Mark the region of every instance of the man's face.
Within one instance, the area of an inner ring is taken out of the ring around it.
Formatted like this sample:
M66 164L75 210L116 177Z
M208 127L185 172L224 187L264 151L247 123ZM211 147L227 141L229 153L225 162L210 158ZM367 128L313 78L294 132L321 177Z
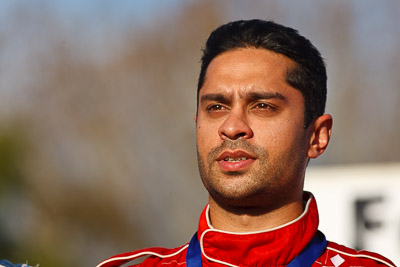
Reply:
M296 64L285 56L262 49L243 48L222 53L212 60L207 70L204 84L199 93L198 112L196 116L198 160L201 178L213 201L226 205L250 207L262 204L271 208L283 205L301 197L310 135L304 128L304 102L301 92L285 83L286 72Z

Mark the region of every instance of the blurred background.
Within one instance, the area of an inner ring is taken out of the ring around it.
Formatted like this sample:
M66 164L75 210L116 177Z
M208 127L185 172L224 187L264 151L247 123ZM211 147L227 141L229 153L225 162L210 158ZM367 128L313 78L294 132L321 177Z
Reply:
M327 111L334 116L333 136L329 149L321 158L312 162L310 168L395 163L400 162L400 26L400 2L395 0L379 1L370 0L332 1L306 0L302 1L178 0L161 1L151 0L44 1L0 0L0 258L44 266L93 266L112 255L149 246L177 246L187 242L195 231L199 215L207 201L207 194L200 181L197 169L194 116L196 105L196 86L202 47L211 30L231 20L255 18L270 19L297 29L317 46L327 62L329 89ZM395 169L392 181L398 185L400 178L399 169ZM400 215L397 226L400 231ZM400 234L395 239L400 243Z

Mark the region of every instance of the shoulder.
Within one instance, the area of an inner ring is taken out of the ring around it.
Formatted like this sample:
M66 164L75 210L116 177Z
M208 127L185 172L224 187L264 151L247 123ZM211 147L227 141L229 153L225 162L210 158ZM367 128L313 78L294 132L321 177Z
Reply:
M350 266L387 266L392 267L396 265L386 258L376 253L371 252L363 250L359 251L347 247L330 241L328 241L327 247L325 251L322 256L318 260L321 265L326 266L343 266L341 267Z
M121 254L114 256L99 263L96 267L116 267L121 266L132 261L136 260L143 261L132 266L155 266L169 264L168 266L182 265L186 260L186 255L188 244L179 247L170 249L171 248L164 248L158 247L143 249L131 252Z

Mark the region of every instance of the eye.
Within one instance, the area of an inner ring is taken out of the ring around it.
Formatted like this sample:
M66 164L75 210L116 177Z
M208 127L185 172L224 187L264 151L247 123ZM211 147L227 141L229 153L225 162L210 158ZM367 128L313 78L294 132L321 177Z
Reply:
M266 103L259 103L255 105L255 109L263 110L268 109L272 109L272 106Z
M207 107L207 111L219 111L226 110L226 109L223 105L219 104L213 104Z
M206 107L206 112L210 118L220 118L226 115L229 111L228 107L222 104L216 104L218 103L212 104L212 103L207 106Z
M258 102L253 105L251 111L255 114L259 115L260 116L271 116L275 114L278 110L277 106L273 105L269 103L263 102Z

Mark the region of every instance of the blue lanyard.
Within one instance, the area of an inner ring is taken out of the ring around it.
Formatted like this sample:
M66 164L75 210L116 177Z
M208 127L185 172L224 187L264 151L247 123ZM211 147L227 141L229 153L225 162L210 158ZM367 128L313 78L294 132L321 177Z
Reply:
M195 232L189 244L186 257L186 266L189 267L201 267L201 250L197 235L197 232Z
M324 251L326 247L327 242L325 237L323 233L318 230L313 238L298 256L289 263L286 267L303 267L312 266L312 265ZM190 241L187 253L186 260L186 265L189 267L201 267L201 250L197 235L197 231Z
M1 261L0 259L0 266L7 267L31 267L26 264L14 264L10 262L7 260L2 259Z

